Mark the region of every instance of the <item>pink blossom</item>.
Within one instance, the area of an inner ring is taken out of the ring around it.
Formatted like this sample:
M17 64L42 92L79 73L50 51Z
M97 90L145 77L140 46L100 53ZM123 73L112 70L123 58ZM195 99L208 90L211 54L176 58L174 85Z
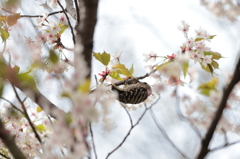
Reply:
M181 21L182 25L183 26L178 26L178 29L181 31L186 34L188 32L190 25L188 25L185 21Z
M57 40L57 38L54 34L50 32L51 33L46 33L46 38L48 41L48 42L52 43L52 42Z
M195 53L191 54L191 57L194 61L194 63L199 62L201 62L201 57L202 59L203 55L202 53L194 52Z
M57 8L57 4L59 4L57 2L59 1L57 0L48 0L48 1L52 8L56 9Z
M43 35L42 32L39 32L37 36L35 37L37 42L38 43L43 44L47 41L46 36L47 35Z
M118 53L113 54L110 56L114 59L118 60L118 62L122 54L122 52L120 52Z
M167 55L167 57L169 60L173 60L176 56L173 52L172 55Z
M58 33L61 29L57 23L55 22L50 22L50 27L51 31L50 29L51 34L55 34L54 35Z
M202 61L202 65L205 67L208 65L206 64L211 64L212 60L212 55L207 55L203 57Z
M148 54L143 54L144 57L144 61L147 62L149 61L154 62L156 60L157 56L157 54L152 52Z
M61 13L63 14L60 14L58 18L59 18L60 23L64 24L68 24L67 18L66 18L65 14Z
M164 91L165 89L165 84L161 83L157 83L155 84L154 84L152 88L153 88L153 89L156 93L160 93Z

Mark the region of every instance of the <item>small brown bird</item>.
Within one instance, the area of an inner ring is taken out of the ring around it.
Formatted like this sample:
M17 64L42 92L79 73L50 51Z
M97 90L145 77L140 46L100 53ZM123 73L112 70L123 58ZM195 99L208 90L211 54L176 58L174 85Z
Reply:
M145 82L138 82L135 84L131 84L127 85L123 88L120 88L114 85L112 85L112 90L114 90L118 92L118 100L123 103L128 104L136 104L140 103L144 101L148 98L148 96L152 94L152 90L149 84Z

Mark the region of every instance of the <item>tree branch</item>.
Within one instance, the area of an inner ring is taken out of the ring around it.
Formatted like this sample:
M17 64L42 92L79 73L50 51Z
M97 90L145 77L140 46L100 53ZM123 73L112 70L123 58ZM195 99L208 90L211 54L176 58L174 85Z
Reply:
M68 16L66 12L63 7L59 1L59 0L57 2L61 8L63 12L67 19L68 23L69 26L71 31L73 42L75 45L75 36L72 25L71 24ZM65 48L66 48L66 47L65 46Z
M211 149L210 152L216 151L227 147L230 146L232 146L236 144L240 143L240 140L230 143L225 143L224 145Z
M42 18L44 16L42 15L20 15L21 18L25 17L32 18L40 18L38 17ZM64 13L65 10L63 10L54 12L48 14L48 16L50 16L61 13Z
M197 157L197 159L202 159L207 155L210 150L209 151L209 146L210 142L212 139L214 132L221 117L224 109L226 106L227 100L229 96L229 95L237 82L239 82L240 78L240 59L239 57L237 64L232 78L230 82L227 87L224 88L223 95L222 99L218 108L215 114L215 116L211 123L209 128L204 139L202 140L201 147L200 151Z
M88 67L89 71L87 78L90 78L91 73L92 59L93 39L94 32L97 19L98 0L80 0L83 13L80 18L80 23L76 24L76 45L76 52L75 62L77 62L79 57L80 58L81 58L81 54L83 55ZM79 49L79 47L81 47L80 43L81 45L82 43L82 49ZM76 5L76 9L78 10L78 8ZM78 11L77 13L78 15L80 13ZM80 15L79 15L76 17L80 16Z
M22 114L23 114L25 113L21 110L11 102L3 97L0 97L2 99L9 103L11 106Z
M189 124L195 132L200 139L202 139L201 133L200 132L196 126L194 125L192 121L185 117L182 113L180 109L179 102L180 104L179 97L176 97L176 102L175 107L176 105L176 111L180 119L185 122Z
M149 110L152 117L156 125L166 139L171 145L171 146L179 152L184 158L188 159L190 158L186 156L173 142L169 137L164 129L158 121L152 109Z
M3 124L1 118L0 120L0 137L5 145L11 153L15 159L27 159L27 158L23 153L18 147L15 142L13 136L10 135L9 131L6 130Z
M12 159L2 153L0 151L0 156L1 156L7 159Z
M93 134L92 128L92 124L90 122L89 124L90 132L92 141L93 147L95 158L96 159L98 158L97 155L95 144Z
M80 22L80 12L79 7L80 7L78 3L78 0L74 0L76 11L76 22L79 26Z
M110 152L108 154L106 157L106 159L113 153L118 149L121 147L128 137L133 129L135 128L133 127L136 127L144 116L148 110L152 108L157 102L160 98L158 98L150 107L146 107L146 103L145 105L145 109L141 116L140 117L134 125L133 124L131 116L125 107L123 107L126 111L129 117L131 126L129 130L124 138L117 147Z
M35 135L35 136L41 145L42 141L40 137L33 124L31 121L31 120L27 112L26 108L24 104L20 98L17 92L15 87L12 85L12 87L17 98L21 105L24 112L24 114L26 118L28 121L28 122L32 129Z

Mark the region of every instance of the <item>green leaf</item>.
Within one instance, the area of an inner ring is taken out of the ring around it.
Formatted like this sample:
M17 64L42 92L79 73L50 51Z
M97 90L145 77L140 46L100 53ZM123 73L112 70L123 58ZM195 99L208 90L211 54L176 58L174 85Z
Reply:
M156 66L156 69L159 70L160 70L172 62L170 61L168 61L166 62Z
M78 88L77 90L83 93L88 93L90 89L90 80L88 77Z
M71 124L73 120L71 112L67 112L69 113L66 113L64 117L65 121L65 122L67 125Z
M4 81L1 77L0 80L0 97L2 97L2 95L4 87Z
M203 40L205 38L196 38L195 40L196 42L199 41ZM212 35L207 39L212 39L217 35Z
M34 79L31 75L24 73L23 74L19 74L18 77L18 79L22 87L36 89L34 90L38 90L37 87L37 85Z
M212 90L216 90L216 85L218 84L218 80L215 76L212 80L206 83L202 83L198 88L198 90L199 90L201 94L208 96L209 96L209 92Z
M126 66L122 64L118 64L114 66L113 69L117 69L116 72L120 74L124 75L128 77L133 77L133 76L129 70L125 67Z
M93 56L104 65L107 66L110 61L110 54L109 54L104 51L101 55L101 53L94 53L93 51Z
M0 16L0 21L5 23L6 21L7 23L8 16Z
M203 70L204 70L212 74L213 74L214 71L213 70L212 66L209 64L208 63L206 67L204 66L200 63L201 66Z
M204 52L204 55L212 55L212 59L216 59L217 60L221 58L223 58L221 54L217 52Z
M188 71L189 65L188 61L187 63L186 61L183 65L183 69L184 79L186 76Z
M2 42L5 42L6 38L7 40L10 34L9 33L9 32L1 28L0 29L0 33L2 40Z
M209 39L213 39L216 35L211 35Z
M64 25L61 23L60 22L59 26L61 29L59 32L59 34L62 34L68 27L68 25Z
M21 17L19 13L15 13L17 14L9 15L9 17L8 15L7 22L9 26L12 26L16 24L18 19L22 18Z
M38 124L40 125L36 125L34 126L37 131L40 132L46 132L48 130L47 127L46 127L42 124Z
M55 50L50 50L49 53L49 57L48 58L53 64L57 63L59 59L58 55L53 51Z
M109 74L109 76L117 80L123 81L121 80L124 80L120 77L119 73L118 73L115 71L113 71L113 72Z
M43 111L41 107L39 105L36 109L37 114L38 113L42 111Z
M135 73L134 72L134 67L132 63L132 66L129 71L130 71L131 74Z
M211 66L212 66L216 69L220 68L219 67L219 65L216 61L212 60Z

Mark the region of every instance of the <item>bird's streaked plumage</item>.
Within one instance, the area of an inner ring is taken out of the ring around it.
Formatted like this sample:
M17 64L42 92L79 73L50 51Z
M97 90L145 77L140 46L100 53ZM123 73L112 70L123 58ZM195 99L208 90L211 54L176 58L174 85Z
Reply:
M121 88L114 85L112 85L112 90L114 90L118 92L118 100L123 103L128 104L136 104L140 103L144 101L148 98L148 96L152 94L152 91L150 86L145 82L138 82L135 84L131 84L124 86L126 87Z

